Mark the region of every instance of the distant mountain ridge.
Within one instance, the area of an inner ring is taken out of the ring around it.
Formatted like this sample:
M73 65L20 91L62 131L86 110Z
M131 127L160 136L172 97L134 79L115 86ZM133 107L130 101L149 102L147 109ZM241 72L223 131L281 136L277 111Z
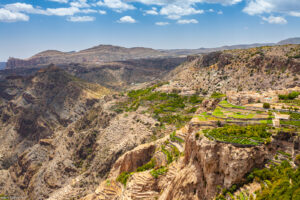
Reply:
M51 63L56 64L83 63L87 63L100 64L117 61L121 61L133 59L144 59L155 58L168 57L168 54L160 51L148 48L137 47L133 48L128 48L109 45L100 45L88 49L77 52L62 52L54 50L49 50L41 52L27 59L9 58L6 67L7 69L22 68L34 68L43 66Z
M277 43L279 45L294 44L300 44L300 37L296 37L294 38L289 38L285 40L283 40Z
M292 44L300 44L300 37L296 37L294 38L290 38L280 41L277 43L259 43L247 44L231 45L227 45L220 47L213 48L209 48L189 49L176 49L166 50L162 50L160 51L167 52L177 55L181 55L186 54L186 55L199 54L208 53L216 51L230 50L237 49L245 49L258 47L267 46L283 45Z
M190 55L199 54L203 54L218 51L237 49L244 49L265 46L269 46L289 44L300 44L300 38L288 38L290 39L283 40L277 43L262 43L246 44L226 46L215 48L184 49L176 49L166 50L162 49L158 50L150 48L139 47L127 48L118 46L108 45L100 45L90 48L76 52L63 52L55 50L49 50L41 52L27 59L9 58L6 64L6 69L25 68L39 68L43 66L51 64L51 63L56 64L84 63L94 64L94 65L118 61L122 61L136 59L162 58L177 57L182 57Z

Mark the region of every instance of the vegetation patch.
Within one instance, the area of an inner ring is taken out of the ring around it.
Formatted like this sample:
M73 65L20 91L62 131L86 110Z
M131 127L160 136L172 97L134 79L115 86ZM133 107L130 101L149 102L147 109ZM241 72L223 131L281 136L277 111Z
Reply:
M208 130L204 130L205 136L208 138L220 141L245 145L258 145L265 142L271 135L272 134L267 131L267 126L265 125L250 125L246 126L230 125L225 125L224 127Z
M177 141L179 143L184 143L184 140L176 136L176 132L174 130L174 132L170 134L170 140L174 142Z
M284 161L279 165L273 165L269 168L265 168L260 170L256 169L251 173L247 176L248 181L254 180L261 182L261 186L262 186L261 190L257 192L256 200L261 200L275 199L290 200L296 200L300 199L300 172L299 168L295 169L291 167L288 161Z
M162 145L161 148L162 152L167 156L167 163L170 164L173 160L173 158L172 153L171 153L167 150L165 149L165 145Z
M290 115L290 118L294 120L300 120L300 113L286 112L279 112L282 114L286 114Z
M299 99L296 99L292 100L281 100L280 103L284 103L292 106L300 106L300 100Z
M300 92L292 91L294 92L291 92L287 95L278 95L279 99L282 100L293 100L297 98L299 96Z
M166 167L162 167L160 168L155 170L153 169L150 173L156 180L160 175L164 175L168 170Z
M221 111L223 111L222 108L218 107L213 111L213 113L212 114L217 117L222 117L220 118L224 117L224 113Z
M232 115L227 116L230 117L238 119L250 119L254 118L255 114L252 113L248 114L236 113Z
M156 119L163 124L171 124L175 125L179 127L191 120L193 114L197 109L197 105L202 102L203 98L196 95L190 96L182 96L175 93L165 93L156 91L154 90L161 85L157 85L145 89L133 90L127 93L128 100L119 103L112 107L112 110L119 113L132 111L136 111L140 106L146 107L146 112L150 113Z
M280 123L282 125L290 125L300 127L300 121L289 121L281 120Z
M272 120L261 120L260 123L263 124L272 124Z
M214 92L211 96L211 98L219 98L226 97L226 95L218 92Z
M137 168L137 172L141 172L149 170L154 168L156 164L155 160L153 157L149 162L142 166Z
M283 151L278 150L277 153L278 153L284 156L291 158L292 157L291 154L287 153Z
M9 199L6 195L2 194L0 194L0 199L3 200L9 200Z
M129 178L133 173L126 172L122 172L117 178L116 180L121 183L122 183L125 187Z
M219 105L223 106L221 107L230 108L245 109L245 108L246 107L234 105L230 104L227 100L224 100L220 102Z
M271 109L269 108L271 107L269 103L263 103L263 108L267 109Z
M207 112L205 112L201 113L201 114L197 116L200 122L201 121L214 120L212 121L218 120L218 119L212 116L207 114Z

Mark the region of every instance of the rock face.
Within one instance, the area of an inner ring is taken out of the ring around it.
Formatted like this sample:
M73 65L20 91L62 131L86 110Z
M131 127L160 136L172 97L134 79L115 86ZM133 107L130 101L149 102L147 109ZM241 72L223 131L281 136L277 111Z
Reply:
M0 122L1 126L0 131L1 144L0 153L0 172L7 175L8 179L7 184L2 184L0 188L0 193L4 193L12 195L20 194L20 196L31 196L32 199L40 199L34 194L39 190L33 182L43 185L38 175L43 164L54 159L54 150L57 144L66 145L57 142L54 138L56 133L65 128L82 117L84 113L91 109L93 105L101 101L104 95L111 94L109 90L99 85L88 83L78 79L53 66L48 67L48 68L41 70L33 76L7 76L0 80ZM70 163L65 163L66 168L73 174L74 169ZM53 181L51 188L57 188L61 183ZM0 176L1 182L4 181L5 176ZM25 188L29 194L24 194ZM48 176L53 179L56 176ZM53 170L49 167L47 170Z
M262 166L270 155L267 147L262 146L250 148L238 148L231 145L209 141L206 137L196 141L194 133L188 136L186 144L184 162L184 166L182 170L163 193L160 199L212 199L219 191L217 186L224 188L229 188L231 185L240 183L244 181L244 177L252 168Z
M269 89L276 90L296 87L300 85L299 81L300 61L297 56L300 52L300 45L287 45L285 46L264 47L241 50L231 50L220 52L211 53L191 59L169 73L169 75L165 78L170 82L161 90L168 91L173 91L175 90L183 93L190 92L188 93L210 94L216 91L221 92L225 94L228 91L268 91Z
M201 200L208 199L212 199L219 193L221 188L228 188L234 184L244 183L245 179L245 175L251 171L254 167L262 167L269 158L273 156L274 150L272 146L260 146L248 148L241 148L228 144L208 140L205 136L196 139L195 134L197 132L192 124L184 128L185 132L181 130L177 132L182 138L185 133L185 145L184 157L180 158L175 162L169 165L166 174L157 178L152 177L149 171L134 173L129 179L126 187L115 181L119 174L125 171L128 172L135 171L137 167L143 165L152 157L156 160L167 159L158 150L161 144L166 144L167 137L150 144L138 147L127 153L116 162L109 175L107 180L102 183L94 193L88 195L85 199L157 199L161 200L184 199L197 199ZM157 152L153 155L154 146ZM117 191L111 194L109 190ZM141 157L141 153L144 153L144 157ZM109 181L109 185L105 184Z
M29 199L59 199L78 198L92 192L101 180L105 178L115 162L121 155L145 142L149 141L157 121L150 117L136 113L118 114L112 111L111 107L119 97L108 96L103 99L103 95L111 93L108 89L94 84L87 83L67 74L59 69L52 67L41 71L32 77L10 77L1 85L3 89L2 97L1 117L3 126L0 130L1 143L0 174L0 193L13 196L23 196ZM125 158L129 160L139 156L147 161L144 153L152 154L153 148ZM125 163L120 163L121 168L127 169ZM13 116L12 111L19 114Z

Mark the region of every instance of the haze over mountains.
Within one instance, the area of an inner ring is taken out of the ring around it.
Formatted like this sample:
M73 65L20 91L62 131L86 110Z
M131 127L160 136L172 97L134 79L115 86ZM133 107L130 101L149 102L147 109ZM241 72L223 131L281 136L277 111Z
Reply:
M27 59L9 58L6 64L6 69L23 68L32 68L41 67L50 64L50 63L57 64L82 63L96 65L100 65L104 63L112 62L117 61L121 61L135 59L139 59L179 57L183 57L188 55L208 53L210 52L234 49L241 49L257 47L264 46L268 46L290 44L300 44L300 38L291 38L275 43L261 43L240 45L226 46L215 48L184 49L164 50L157 50L149 48L138 47L130 48L108 45L101 45L97 46L77 52L62 52L54 50L49 50L41 52Z

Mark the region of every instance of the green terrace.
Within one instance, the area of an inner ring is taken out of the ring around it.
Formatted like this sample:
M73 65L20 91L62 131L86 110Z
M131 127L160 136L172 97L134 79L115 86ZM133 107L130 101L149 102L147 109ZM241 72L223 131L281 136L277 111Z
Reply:
M199 120L200 121L231 121L248 121L250 120L257 123L258 124L271 124L274 117L271 112L263 111L251 110L241 106L235 106L230 104L226 101L221 101L219 105L211 112L204 112L196 116Z
M241 109L245 109L245 107L241 106L234 105L230 104L227 100L224 100L220 102L219 105L224 108L234 108Z
M209 129L203 130L204 135L209 139L217 141L235 144L246 145L259 145L264 143L268 143L270 140L270 136L272 135L268 130L268 126L264 125L250 125L246 126L232 125L226 125L223 127L213 129Z
M179 127L191 120L191 119L199 106L202 102L203 98L196 95L192 96L182 96L178 94L174 93L165 93L154 90L159 86L161 85L157 85L145 89L137 90L132 90L127 93L127 100L120 102L116 105L111 108L118 113L136 111L141 107L145 110L143 112L149 113L162 124L171 124L175 125Z

